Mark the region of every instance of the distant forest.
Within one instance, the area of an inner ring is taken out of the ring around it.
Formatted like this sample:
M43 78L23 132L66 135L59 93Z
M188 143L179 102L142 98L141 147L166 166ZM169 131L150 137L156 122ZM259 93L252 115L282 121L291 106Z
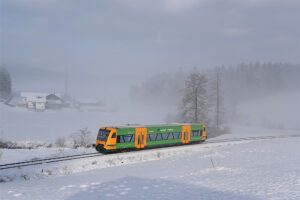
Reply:
M250 99L254 99L279 93L286 92L293 90L299 90L300 82L300 64L296 65L285 63L263 63L255 62L257 63L241 64L235 67L221 67L220 69L223 85L226 103L230 102L234 104L249 100Z
M196 69L188 71L180 70L169 73L161 73L154 76L140 84L131 86L131 98L136 102L148 104L150 103L166 105L170 104L179 105L184 88L184 84L188 75L194 71L199 71L207 76L209 83L216 72L220 73L221 80L221 84L225 105L229 106L238 104L249 100L263 97L279 93L286 92L293 90L299 90L300 82L300 64L278 63L273 63L269 62L265 63L257 62L252 62L248 63L242 63L235 66L226 66L216 67L212 69L200 70Z

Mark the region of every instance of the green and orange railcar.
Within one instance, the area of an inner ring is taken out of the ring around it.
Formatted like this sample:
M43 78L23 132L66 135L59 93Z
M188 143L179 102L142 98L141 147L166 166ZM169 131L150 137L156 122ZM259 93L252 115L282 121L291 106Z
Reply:
M97 151L103 153L115 152L129 150L140 149L153 148L167 146L171 146L175 145L197 143L202 142L206 140L206 129L204 125L200 124L168 124L164 125L155 125L143 126L139 125L133 126L106 127L99 128L99 130L95 146Z

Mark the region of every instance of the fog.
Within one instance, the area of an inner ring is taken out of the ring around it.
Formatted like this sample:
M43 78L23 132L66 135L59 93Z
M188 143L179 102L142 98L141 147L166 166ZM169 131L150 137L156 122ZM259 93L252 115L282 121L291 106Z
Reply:
M67 90L69 95L77 99L92 100L101 100L108 109L117 108L118 112L130 114L139 114L136 118L132 117L128 120L120 120L120 122L137 123L165 122L167 116L176 114L186 76L194 70L205 73L217 67L223 66L227 68L236 67L242 63L287 63L299 69L300 57L300 2L296 0L230 0L226 1L214 0L166 0L156 1L118 0L91 1L23 0L2 0L0 6L0 65L11 73L13 94L17 94L24 91L57 93L64 94ZM278 93L269 92L269 87L259 91L259 98L252 99L249 95L242 100L239 90L230 90L230 84L224 81L226 108L230 116L226 122L230 124L233 119L233 104L245 120L236 122L251 125L262 125L261 121L270 121L267 116L255 123L252 119L261 113L250 107L261 107L260 112L265 106L265 102L275 95L283 106L292 99L293 108L282 108L296 118L300 118L296 111L300 106L296 100L299 93L299 85L292 88L284 88ZM277 121L290 121L284 116L266 124L282 124ZM286 128L299 128L297 119L292 125L280 125ZM159 117L154 120L149 119L149 113L154 117L157 112ZM268 108L276 115L277 111L274 107ZM118 123L117 121L104 120L105 122ZM258 88L252 88L251 95ZM244 90L252 85L244 85Z
M300 18L299 9L299 1L291 0L287 1L251 0L236 1L200 0L190 0L182 2L178 0L148 1L127 0L123 1L60 1L50 0L42 1L30 0L26 1L8 0L2 0L1 5L1 62L8 65L17 63L22 67L27 66L31 67L49 69L64 72L66 67L75 73L99 76L103 75L136 76L148 73L153 73L157 70L169 71L179 67L213 67L219 65L237 64L242 62L257 61L299 62L299 41L300 30L298 23Z

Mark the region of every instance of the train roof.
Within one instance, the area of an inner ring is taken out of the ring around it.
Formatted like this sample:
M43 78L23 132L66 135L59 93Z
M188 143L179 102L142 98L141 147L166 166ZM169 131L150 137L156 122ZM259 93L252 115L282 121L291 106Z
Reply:
M129 124L121 126L106 126L106 128L117 128L115 129L124 128L130 128L147 127L162 127L175 126L190 125L194 126L192 125L202 125L204 124L196 123L171 123L169 124L156 124L152 125L136 124Z

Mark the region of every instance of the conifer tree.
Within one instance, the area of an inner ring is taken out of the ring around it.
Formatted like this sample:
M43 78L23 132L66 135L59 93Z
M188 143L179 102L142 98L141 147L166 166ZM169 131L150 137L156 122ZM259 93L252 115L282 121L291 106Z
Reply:
M11 78L9 73L5 68L1 67L0 68L0 98L5 99L9 98L11 95Z

